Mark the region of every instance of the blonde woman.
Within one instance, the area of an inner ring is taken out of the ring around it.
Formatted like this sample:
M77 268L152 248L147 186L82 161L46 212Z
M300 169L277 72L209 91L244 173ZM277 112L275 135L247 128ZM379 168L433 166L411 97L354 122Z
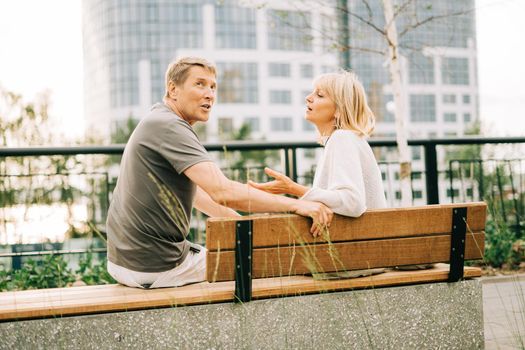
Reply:
M324 74L315 79L313 91L306 98L306 111L305 118L316 126L320 136L320 143L325 146L324 153L317 166L312 188L308 188L293 181L283 174L268 168L264 172L275 180L265 183L249 183L255 188L276 194L290 194L305 200L321 202L340 215L355 217L362 215L367 209L382 208L387 207L380 170L367 140L374 128L375 118L367 103L364 88L354 73L344 71L340 73Z

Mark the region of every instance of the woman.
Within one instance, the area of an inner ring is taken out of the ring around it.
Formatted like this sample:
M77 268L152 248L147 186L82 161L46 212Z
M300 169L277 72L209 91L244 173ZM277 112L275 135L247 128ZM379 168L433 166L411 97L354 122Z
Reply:
M250 182L250 186L275 194L290 194L306 200L322 202L338 214L354 217L358 217L368 209L383 208L387 206L380 171L372 151L366 140L374 129L375 118L367 103L364 89L354 72L343 72L320 75L314 82L315 89L306 98L306 111L305 118L316 126L320 136L320 142L325 148L323 156L317 166L312 189L296 183L286 176L269 168L265 169L265 173L276 180L265 183Z

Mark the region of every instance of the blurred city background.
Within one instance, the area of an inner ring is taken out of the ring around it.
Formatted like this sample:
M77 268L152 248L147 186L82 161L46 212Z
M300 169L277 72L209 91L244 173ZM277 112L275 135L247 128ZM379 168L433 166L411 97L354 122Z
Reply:
M362 80L378 125L370 141L382 171L388 203L390 207L484 200L489 204L485 265L519 269L525 248L522 238L525 197L525 122L520 117L525 98L523 58L525 46L520 36L520 18L525 12L524 2L495 0L392 1L398 37L405 124L411 162L410 199L402 196L397 138L395 92L389 70L390 61L383 1L245 1L223 0L45 1L22 1L0 3L0 270L7 276L30 262L36 270L41 260L78 269L92 268L92 282L107 282L93 264L105 261L105 217L119 170L120 153L137 123L164 94L164 74L169 62L183 55L204 56L218 65L218 97L208 123L195 126L200 138L228 176L242 182L267 180L262 169L268 165L307 185L312 182L315 165L322 151L314 127L304 120L304 98L311 90L314 76L343 68L354 70ZM195 212L190 239L204 243L204 215ZM14 277L5 278L4 287L13 282Z

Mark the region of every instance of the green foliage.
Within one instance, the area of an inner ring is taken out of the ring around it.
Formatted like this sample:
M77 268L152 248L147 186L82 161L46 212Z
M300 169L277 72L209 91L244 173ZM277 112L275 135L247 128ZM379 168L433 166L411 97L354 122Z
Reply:
M460 146L455 146L447 147L447 151L445 157L447 162L451 160L460 160L464 159L471 160L478 160L482 158L482 145L462 145ZM476 121L469 127L465 129L464 134L468 136L482 135L481 128L482 130L482 125L480 121Z
M80 259L79 266L78 270L76 271L81 281L88 285L112 284L116 282L107 271L107 263L106 259L102 259L99 264L95 264L93 260L93 252L88 252L85 256Z
M6 277L8 273L4 274L4 282L0 282L0 286L8 290L13 290L38 289L64 287L75 281L75 276L68 267L67 263L62 256L56 255L50 255L45 257L40 261L30 260L23 265L22 269L13 271L10 275L9 281Z
M89 285L106 284L117 283L107 272L106 260L104 259L98 262L94 260L92 252L88 252L85 256L80 259L79 268L74 272L68 266L62 255L49 255L45 257L40 261L30 260L24 264L20 270L7 271L0 268L0 291L53 288L65 287L70 285L79 280Z
M9 285L10 287L10 273L7 271L2 267L0 269L0 291L10 290Z
M132 133L138 124L139 121L131 115L126 119L125 123L118 124L111 134L111 142L118 144L126 144L129 139Z
M505 223L498 220L487 220L486 227L486 236L485 253L484 257L486 263L494 267L501 267L502 265L507 263L514 264L516 258L512 253L513 244L515 240L515 236L513 232Z
M228 152L226 149L223 153L227 161L227 167L229 168L226 174L228 177L238 181L244 182L248 179L256 181L267 181L262 170L265 166L273 167L279 158L279 151L275 150L260 150L248 151ZM230 139L236 141L251 140L251 130L249 124L244 123L239 129L232 132Z

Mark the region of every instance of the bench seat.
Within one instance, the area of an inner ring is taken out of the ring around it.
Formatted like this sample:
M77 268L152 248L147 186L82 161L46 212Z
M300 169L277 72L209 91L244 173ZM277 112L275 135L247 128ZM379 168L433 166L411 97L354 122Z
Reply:
M0 293L0 322L27 319L69 316L133 310L228 302L234 301L235 281L209 283L205 282L176 288L168 288L147 290L131 288L119 285L105 285L5 292ZM349 279L315 281L311 276L293 276L253 279L253 299L257 299L351 290L447 281L450 266L446 264L437 264L434 268L426 270L410 271L389 270L385 273L372 276ZM481 277L481 269L473 267L465 267L464 278Z

